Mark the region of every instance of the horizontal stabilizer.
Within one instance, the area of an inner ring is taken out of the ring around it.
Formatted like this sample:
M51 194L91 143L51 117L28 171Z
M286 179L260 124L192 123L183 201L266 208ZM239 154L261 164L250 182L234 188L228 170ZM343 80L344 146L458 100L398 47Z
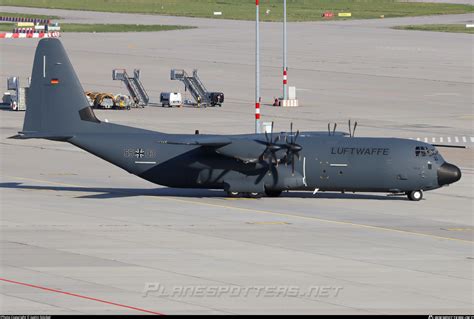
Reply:
M66 141L73 137L74 136L60 136L48 133L34 132L18 132L18 134L13 136L9 137L9 139L48 139L58 141Z

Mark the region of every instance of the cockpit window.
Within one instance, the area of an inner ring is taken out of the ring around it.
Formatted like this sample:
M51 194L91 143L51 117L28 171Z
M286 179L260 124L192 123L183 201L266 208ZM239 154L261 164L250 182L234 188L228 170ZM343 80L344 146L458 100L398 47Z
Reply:
M438 155L438 152L436 148L429 148L425 146L417 146L415 149L415 154L417 157L422 156L433 156Z

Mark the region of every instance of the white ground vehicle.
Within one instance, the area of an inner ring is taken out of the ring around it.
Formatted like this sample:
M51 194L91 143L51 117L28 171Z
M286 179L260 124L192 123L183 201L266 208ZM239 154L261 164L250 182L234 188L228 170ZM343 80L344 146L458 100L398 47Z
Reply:
M168 106L169 107L178 106L182 106L183 102L181 93L171 92L162 92L160 95L160 101L162 105L162 107Z

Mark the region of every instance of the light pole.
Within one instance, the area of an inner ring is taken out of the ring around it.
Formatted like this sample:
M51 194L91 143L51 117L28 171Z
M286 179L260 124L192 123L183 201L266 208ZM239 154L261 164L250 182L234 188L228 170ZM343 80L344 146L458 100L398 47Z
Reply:
M286 4L286 0L284 0L283 3L283 100L287 100L288 96L287 95L288 92L287 87L288 80L287 82L287 27L287 15Z
M260 133L260 60L260 54L259 49L260 51L259 38L259 0L256 0L256 39L255 72L256 81L255 94L255 133Z

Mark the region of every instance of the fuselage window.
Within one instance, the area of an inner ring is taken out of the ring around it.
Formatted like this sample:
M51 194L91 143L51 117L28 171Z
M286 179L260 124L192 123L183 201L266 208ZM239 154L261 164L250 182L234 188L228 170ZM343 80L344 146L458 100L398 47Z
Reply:
M438 152L436 148L429 148L425 146L417 146L415 149L415 156L420 157L418 156L426 157L424 156L436 157L437 154L438 156Z
M427 154L427 147L421 146L417 146L415 149L415 154L417 157L420 156L426 156Z

